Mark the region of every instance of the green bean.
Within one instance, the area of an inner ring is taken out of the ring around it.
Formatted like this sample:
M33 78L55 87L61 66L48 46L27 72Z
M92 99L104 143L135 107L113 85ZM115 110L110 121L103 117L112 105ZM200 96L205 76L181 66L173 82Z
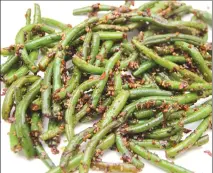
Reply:
M48 65L52 60L52 58L53 60L56 54L57 50L57 48L55 47L53 48L48 50L48 51L45 56L43 56L40 60L38 66L39 64L39 70L44 71L46 70L46 68Z
M128 32L129 30L128 26L114 25L104 24L100 24L92 28L93 31L115 31Z
M52 79L53 67L53 63L50 63L47 68L44 75L44 79L42 85L42 87L43 91L41 92L42 106L42 114L47 117L51 117L51 85Z
M93 92L92 95L92 101L91 105L94 109L96 107L103 91L106 84L108 80L110 71L112 70L116 63L120 58L121 54L120 50L119 52L115 53L110 59L105 68L105 72L102 75L101 80L97 83L96 87Z
M158 13L169 6L169 2L163 1L158 1L158 2L154 4L154 5L150 10L151 13L153 14Z
M91 52L90 55L89 63L92 64L95 62L96 57L98 54L100 43L100 38L99 34L95 33L93 33L92 38Z
M122 122L123 121L118 120L116 121L114 121L103 128L98 132L94 135L87 145L82 159L79 168L79 172L81 173L85 172L86 173L89 171L89 168L91 164L91 160L94 154L95 150L96 147L98 143L104 136L115 128L119 126Z
M119 40L127 38L126 37L125 33L123 32L110 32L104 31L100 31L96 33L99 34L101 40Z
M115 95L117 96L122 90L122 80L120 72L115 72L114 79L114 85Z
M87 110L89 107L88 103L87 105L86 103L83 107L75 116L76 117L75 120L76 124L80 119L82 123L83 122L88 122L92 120L94 118L98 118L100 116L99 113L95 113L91 116L89 116L83 117L86 115L87 111ZM103 102L102 106L106 107L110 105L112 102L112 98L108 98Z
M36 133L38 132L39 134L42 130L42 122L40 114L38 112L34 112L32 113L31 124L31 132Z
M170 97L166 96L150 96L152 97L148 97L142 98L133 102L126 106L123 110L123 112L127 112L128 116L132 116L131 115L136 109L136 107L143 103L145 103L149 101L157 101L159 100L161 104L162 102L163 101L170 101L174 100Z
M99 123L100 123L100 127L102 128L106 126L111 122L112 122L112 120L116 118L121 111L125 105L129 96L129 92L124 90L121 90L118 95L117 95L107 111L106 112L103 117Z
M58 126L55 128L48 130L40 135L39 138L44 141L45 141L54 137L64 132L64 127L65 126L62 125Z
M139 6L137 10L140 11L144 11L148 9L150 9L154 6L156 6L154 5L158 3L158 1L153 1L145 3L140 6Z
M31 9L28 9L25 15L26 21L26 25L32 24L31 23ZM27 41L29 41L31 37L31 33L29 32L28 31L26 38Z
M67 48L66 47L68 44L69 43L74 40L76 34L80 31L85 28L89 25L94 23L98 21L98 18L96 17L92 17L88 19L74 27L67 33L65 38L62 42L61 44L63 48Z
M25 65L24 65L19 68L13 73L5 75L4 78L5 83L10 84L16 80L24 76L29 73L29 68ZM36 51L32 51L29 55L30 60L34 62L38 57L38 53L40 52Z
M105 139L101 140L98 146L97 145L97 149L99 149L103 150L103 151L108 149L112 147L115 143L115 135L116 134L112 133L108 135Z
M155 16L150 17L138 16L134 16L128 19L132 22L148 22L152 24L154 24L154 26L156 26L172 32L180 32L186 34L195 35L199 33L198 30L194 29L195 28L188 27L182 24L186 24L184 23L180 23L183 25L181 25L178 23L173 23L171 24L169 23L165 20L160 20L160 19L155 17Z
M199 22L199 24L196 20L196 22L192 21L174 21L169 23L172 25L181 25L194 28L197 29L205 31L203 30L205 30L207 26L203 23Z
M40 159L41 159L46 166L50 169L50 168L54 168L55 166L55 165L47 154L45 150L44 149L41 144L40 145L36 145L35 148L36 151L39 158Z
M147 121L148 123L148 119L144 119L140 120L136 119L132 119L128 121L128 125L142 124L146 123Z
M107 41L106 41L103 43L100 51L96 57L95 66L100 66L100 64L103 58L104 59L105 58L112 47L113 43L113 41L109 40Z
M197 140L198 141L194 143L194 146L198 146L197 147L201 146L205 144L209 141L209 135L208 134L203 136L202 136Z
M210 119L210 117L208 117L204 119L193 133L189 134L191 135L186 138L186 139L179 143L175 146L166 150L166 156L172 158L176 157L181 152L183 152L192 147L196 141L200 138L203 133L208 127Z
M71 78L68 82L68 85L64 87L60 88L62 89L56 90L53 94L53 99L57 101L64 99L67 95L68 94L72 93L72 92L79 84L81 76L81 73L77 67L74 67L73 73Z
M73 136L74 132L73 130L74 123L74 119L75 107L77 103L79 98L80 98L82 92L87 90L89 89L96 84L99 80L100 79L91 79L93 80L88 80L83 83L73 92L72 96L69 101L68 103L68 107L65 113L65 120L66 124L65 125L65 129L68 140L71 140Z
M186 69L179 68L181 67L179 66L178 65L167 60L163 59L156 54L150 49L145 46L144 46L137 41L138 40L133 40L133 42L139 50L140 50L151 59L155 61L155 62L161 66L166 68L170 70L174 70L174 69L184 76L191 79L192 80L198 82L202 82L206 83L205 82L201 77L194 73Z
M212 80L212 73L211 71L205 63L205 62L202 56L196 48L191 45L190 45L187 43L178 41L174 43L176 44L175 45L185 51L191 55L191 57L196 65L197 65L198 68L203 75L203 76L206 81L211 82Z
M83 156L83 153L78 153L78 154L74 156L74 157L70 159L67 165L67 171L74 171L80 164L80 162ZM108 140L110 135L108 135L107 138L102 141L101 142L97 147L97 149L103 150L107 150L111 145L101 145L105 143L105 142L109 144L109 142L105 140ZM62 168L61 170L60 166L58 166L48 171L48 173L62 173Z
M34 73L36 73L38 71L38 67L36 66L32 60L30 60L28 53L26 49L26 47L22 48L21 50L19 50L21 54L21 57L25 64L29 69L31 71ZM31 24L33 25L27 25L27 26L22 28L18 33L16 36L16 45L23 45L24 43L24 33L30 31L35 27L38 25L35 24ZM41 28L43 27L41 26L40 26ZM19 47L16 48L19 49Z
M10 127L9 137L10 139L10 148L14 153L15 151L15 153L20 151L22 147L21 146L18 138L16 132L15 123L12 123Z
M133 173L137 173L138 171L138 169L134 166L132 164L124 163L116 163L118 164L114 163L98 162L92 162L92 168L96 170L96 169L99 170L113 172L118 172Z
M158 113L156 117L157 118L152 118L147 121L146 122L146 123L132 125L128 125L130 126L124 128L123 131L126 133L132 133L132 134L144 132L152 128L158 126L162 121L163 123L164 118L164 114L162 113Z
M116 134L116 146L119 152L124 156L124 155L131 159L130 163L134 165L138 170L139 168L139 170L143 168L144 166L143 162L142 162L136 157L132 155L132 154L127 148L123 138L122 137L118 131Z
M2 117L4 120L8 120L13 104L14 98L13 99L14 91L15 87L21 87L26 84L29 83L35 82L35 81L39 79L39 78L40 77L36 76L28 75L30 76L25 76L21 78L16 81L9 87L5 96L5 98L3 102L2 111Z
M10 59L9 57L8 59L5 63L1 65L1 75L3 75L7 73L11 68L14 64L18 63L19 59L19 57L17 56L11 55Z
M43 21L41 22L47 25L55 27L60 29L63 30L67 29L69 27L67 25L60 22L54 19L49 18L44 18L43 16L41 20Z
M168 141L164 140L160 140L148 139L143 139L142 141L138 141L138 140L131 139L130 141L141 147L143 147L147 149L166 149L171 147L171 145Z
M138 106L140 109L141 103L143 106L143 104L148 102L149 101L158 101L160 102L155 104L160 104L164 101L165 102L178 102L180 104L184 104L197 101L199 97L198 96L197 94L193 93L189 93L182 96L169 97L167 96L153 96L142 98L133 102L126 106L123 110L123 112L127 112L128 116L128 117L133 115L132 114L136 109Z
M84 139L85 141L85 137L86 139L88 135L92 135L95 128L93 127L89 127L91 128L88 128L83 131L77 135L72 138L69 142L62 154L62 156L60 162L60 167L65 168L70 158L72 158L74 153L73 153L76 149L83 141Z
M165 90L154 89L150 88L136 88L138 89L133 89L129 90L130 96L129 95L130 99L132 99L139 98L149 96L170 96L174 95L170 92Z
M26 49L28 50L32 50L40 48L46 46L50 44L61 40L62 36L62 34L57 33L55 34L50 34L46 36L30 41L25 44Z
M41 79L39 79L37 83L37 81L31 86L34 86L34 88L29 91L17 106L16 109L15 116L16 120L16 124L15 122L17 136L21 139L21 145L23 148L25 155L29 158L33 157L35 154L35 152L32 141L30 137L28 124L26 124L26 120L25 119L27 107L29 106L30 102L34 101L33 100L39 92L40 90Z
M193 45L198 45L198 46L204 43L203 39L199 37L194 36L185 34L163 34L159 35L155 35L148 37L143 40L143 44L149 46L155 44L169 42L180 41L184 41L188 43L195 44Z
M40 6L38 4L34 4L34 12L35 10L34 15L34 21L33 22L34 24L41 23L41 15Z
M149 161L153 164L166 171L166 172L170 172L185 173L192 173L192 171L190 171L180 166L176 165L173 163L169 162L166 160L160 159L157 155L150 152L144 148L139 146L132 142L130 142L130 146L131 150L143 158Z
M142 110L134 112L134 116L138 119L143 119L150 118L154 116L154 111L152 110Z
M57 56L56 56L54 60L52 69L53 81L53 92L61 88L62 86L62 82L61 75L62 73L64 60ZM57 117L60 116L61 116L60 112L62 108L60 104L55 102L53 102L53 106L52 110L53 116Z
M116 9L116 7L108 5L98 4L94 4L94 5L81 8L75 9L73 11L73 15L79 15L91 12L102 11L111 11Z
M191 6L188 6L184 4L182 5L178 8L173 10L169 13L168 12L165 16L165 18L169 18L169 17L178 15L184 12L184 14L189 13L192 8Z
M134 76L138 76L154 67L157 65L154 61L150 60L151 61L146 61L142 63L138 69L133 73ZM173 62L178 63L185 63L186 61L185 57L183 56L164 56L163 59Z
M73 64L77 67L82 71L86 72L87 73L100 75L101 74L104 72L104 68L99 67L95 66L92 65L88 63L82 59L75 55L72 59Z
M146 138L151 139L164 139L166 138L174 135L182 129L182 127L178 125L173 125L175 126L163 128L155 130L151 132L144 136L146 136Z
M36 139L35 144L35 149L38 156L48 168L52 168L56 166L55 165L50 158L44 149L42 145L39 141L36 141L39 139ZM39 133L39 135L42 130L42 125L41 118L39 114L40 113L34 112L32 116L31 125L31 134L32 132L34 133L34 137L38 137L37 133Z
M155 79L158 84L164 88L167 88L172 90L187 91L195 91L206 90L210 90L212 89L212 85L209 83L194 83L188 84L187 82L181 81L183 82L168 80L163 80L160 76L156 76L156 78Z
M84 40L82 53L83 57L82 55L83 60L86 60L90 50L90 44L92 37L92 32L88 32L86 35Z
M187 124L198 121L205 118L211 114L212 112L212 105L204 105L203 107L191 114L179 120L173 121L170 123L168 123L169 126L173 126L177 124Z
M193 108L188 108L187 111L183 110L178 111L173 113L168 116L168 120L180 119L188 116L195 113L196 111L200 111L201 108L202 110L203 106L204 108L206 104L209 104L209 102L205 102L205 103L200 105Z

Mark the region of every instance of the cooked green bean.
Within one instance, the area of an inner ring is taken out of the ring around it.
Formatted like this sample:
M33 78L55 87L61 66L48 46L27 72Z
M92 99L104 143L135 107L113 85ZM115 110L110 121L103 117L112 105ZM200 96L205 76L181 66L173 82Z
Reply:
M209 82L213 81L212 80L212 73L211 71L205 63L205 62L202 56L199 52L194 46L184 42L176 41L175 44L177 46L183 50L188 52L191 56L194 62L197 66L200 71L203 75L204 79Z
M131 100L132 99L139 98L149 96L170 96L174 95L170 92L165 90L154 89L150 88L136 88L138 89L133 89L129 90Z
M92 37L92 32L88 32L86 35L84 40L82 53L83 57L82 56L83 60L86 60L89 53L90 48L90 44Z
M108 11L115 10L116 8L116 7L108 5L98 4L94 4L94 5L81 8L75 9L73 11L73 15L79 15L91 12L100 11Z
M186 173L192 173L192 171L190 171L180 166L176 165L173 163L169 162L166 160L160 159L157 155L150 152L144 148L139 146L132 142L130 142L130 147L133 151L134 152L143 158L149 161L153 164L168 172Z
M156 79L157 84L164 88L167 88L172 90L189 91L195 91L206 90L210 90L212 89L212 85L209 83L194 83L188 84L187 82L181 81L183 82L169 80L165 80L160 77L161 76L156 76L155 81Z
M17 106L15 114L16 122L15 122L17 137L20 138L21 142L21 145L23 148L25 155L29 158L33 157L35 154L35 152L32 141L30 137L28 124L26 124L26 112L28 105L29 107L30 102L32 102L36 95L39 93L40 89L41 79L33 83L33 89L30 90L21 101Z
M142 163L137 157L132 155L132 153L128 150L124 140L119 132L117 132L116 135L116 146L118 150L121 154L126 156L127 157L131 158L131 159L130 163L134 165L136 168L140 170L140 169L144 167L143 161ZM125 163L125 160L124 161Z
M139 49L146 55L153 60L158 64L161 65L161 66L173 71L174 69L179 72L184 76L187 78L189 78L194 81L196 82L200 82L205 83L205 82L201 77L194 73L186 69L182 69L181 67L176 64L164 59L160 57L156 54L150 49L145 46L144 46L137 41L138 40L133 40L133 42L136 46Z
M71 97L68 104L68 108L65 113L65 122L66 120L65 128L66 134L68 139L71 140L74 134L74 119L75 107L77 103L79 98L80 98L82 92L87 90L89 89L96 84L99 80L100 79L90 79L81 84L78 88L76 88Z
M53 68L53 63L50 63L47 68L44 75L44 79L42 85L42 87L43 91L41 92L42 106L42 114L47 117L51 117L51 89L52 78Z
M14 98L13 99L14 91L15 87L21 87L28 83L32 83L39 79L39 77L37 76L28 75L30 76L25 76L19 79L11 85L7 91L6 96L5 94L5 98L3 102L2 111L2 117L4 120L8 120L13 104Z
M5 83L10 84L16 80L29 73L29 68L25 65L24 65L19 68L13 73L9 74L9 73L4 76L4 79ZM38 53L40 52L36 51L32 51L29 55L30 60L34 62L38 57Z
M210 117L208 117L204 119L193 133L189 134L191 135L186 138L186 139L179 143L174 147L167 149L166 152L167 157L174 158L172 157L176 157L181 152L187 151L185 150L188 149L193 146L194 143L200 138L203 133L208 127L210 119Z
M113 43L113 41L109 40L107 41L106 41L103 43L100 51L96 57L95 66L100 66L101 61L105 58L112 47Z
M92 65L88 63L82 59L75 55L72 59L73 64L79 69L84 72L92 74L97 74L99 75L103 73L104 72L104 68L99 67L95 66Z
M48 18L41 17L43 18L41 19L44 24L59 28L59 29L64 30L68 28L68 26L54 19Z
M133 74L134 76L138 76L154 67L157 65L154 61L146 61L144 62L140 65L140 66ZM172 62L179 63L185 63L186 61L185 57L183 56L166 56L162 57L162 58Z
M99 34L95 33L93 33L92 38L91 52L90 55L89 63L92 64L95 62L96 57L98 54L100 43L100 38Z
M118 164L114 163L98 162L92 162L92 168L96 170L96 169L99 170L114 172L118 172L133 173L137 173L138 171L138 169L134 166L132 164L124 163L119 163L121 164L117 163Z

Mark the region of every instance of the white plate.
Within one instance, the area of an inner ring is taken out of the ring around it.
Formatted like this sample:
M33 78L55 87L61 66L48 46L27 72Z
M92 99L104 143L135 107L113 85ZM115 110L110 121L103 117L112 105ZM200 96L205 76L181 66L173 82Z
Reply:
M28 8L33 8L33 3L37 1L17 1L19 2L11 1L2 1L1 4L1 46L4 47L8 46L14 43L16 34L20 28L25 25L25 21L24 14ZM24 158L21 154L15 154L12 152L10 150L9 138L7 134L9 131L9 124L1 121L1 169L2 173L11 173L16 172L29 173L42 173L48 170L46 166L38 159L28 160ZM45 1L39 1L41 8L42 16L52 18L68 24L72 24L74 26L78 24L86 18L85 16L72 16L72 9L78 8L100 2L101 1ZM212 134L210 130L206 133L208 133L210 137L209 143L199 148L193 149L190 151L183 154L176 159L175 158L175 163L182 166L187 168L197 173L212 173L212 158L208 155L203 152L206 150L212 151ZM186 3L193 6L194 8L206 11L212 12L212 1L187 1ZM114 152L108 152L104 154L103 161L110 162L121 162L120 155ZM158 173L165 172L149 164L149 163L144 160L145 166L142 172L145 173ZM123 1L105 1L102 3L106 4L118 6L123 4ZM58 164L61 155L52 155L48 148L48 152L55 163ZM194 123L186 127L193 129L197 128L198 123ZM137 7L146 1L135 1L135 7ZM160 157L165 158L164 152L156 152ZM76 132L80 131L87 125L82 125L84 126L77 127ZM212 31L209 34L209 41L211 41L212 35ZM66 143L62 141L62 146L65 146ZM4 62L5 58L1 58L2 62ZM3 102L4 97L0 98ZM89 171L94 173L97 171Z

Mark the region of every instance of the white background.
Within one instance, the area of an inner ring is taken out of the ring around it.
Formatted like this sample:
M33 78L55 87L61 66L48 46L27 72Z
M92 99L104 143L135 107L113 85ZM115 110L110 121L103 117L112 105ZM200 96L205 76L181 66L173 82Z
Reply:
M38 159L27 160L20 154L15 154L10 151L9 138L7 134L9 131L9 124L2 121L1 122L1 168L2 173L11 173L16 172L29 173L42 173L48 170L46 166ZM1 46L4 47L8 46L14 43L15 36L19 29L25 25L25 20L24 16L27 9L32 8L35 1L22 1L16 2L8 1L10 2L2 1L1 4ZM72 11L73 9L93 4L99 1L79 1L81 2L74 1L70 2L66 1L59 2L52 1L44 2L40 1L39 3L41 7L42 16L52 18L58 20L67 24L71 24L74 26L85 19L85 16L73 16ZM206 150L212 151L212 134L210 130L208 130L208 134L210 135L210 139L209 143L199 148L193 149L190 151L183 154L176 159L175 158L175 163L187 168L197 173L212 173L212 158L208 155L203 152ZM187 1L186 3L193 6L195 8L207 11L212 12L212 1ZM103 159L104 161L113 162L121 162L119 154L112 152L105 152ZM145 165L143 172L146 173L159 173L163 172L163 171L155 167L144 161ZM118 6L123 4L123 1L104 1L104 4L108 4ZM50 152L50 156L57 165L59 161L60 155L53 156ZM187 127L192 129L196 128L198 123L194 123L187 126ZM135 4L136 7L145 2L143 1L136 1ZM165 158L164 152L157 152L161 158ZM82 126L76 128L76 132L80 131L84 127ZM63 140L60 149L67 144ZM211 32L209 36L209 41L211 41ZM5 57L0 60L4 61ZM89 172L95 172L94 170ZM3 96L1 99L3 100Z

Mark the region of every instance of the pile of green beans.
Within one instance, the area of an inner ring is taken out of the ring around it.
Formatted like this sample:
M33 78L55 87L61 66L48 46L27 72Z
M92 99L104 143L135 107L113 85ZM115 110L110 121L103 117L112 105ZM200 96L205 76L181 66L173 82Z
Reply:
M49 169L48 173L72 172L78 169L80 173L88 173L91 168L111 172L140 172L145 165L140 158L147 160L152 164L168 172L190 173L195 172L160 158L155 154L150 152L149 149L165 150L166 157L173 158L193 147L198 147L205 144L209 141L209 136L203 133L211 126L212 103L208 100L200 105L193 105L200 99L209 97L212 92L212 76L211 61L212 51L207 44L208 25L212 26L212 16L206 12L194 9L182 2L170 1L153 1L144 3L139 7L132 10L133 1L127 1L119 7L110 5L98 4L73 10L73 15L89 14L90 17L76 26L68 25L42 15L39 4L34 4L34 16L31 22L31 9L26 10L26 25L19 30L16 36L14 45L1 49L1 55L7 57L7 61L1 65L1 77L7 88L1 112L2 119L12 124L9 133L11 150L16 153L23 151L27 159L38 157ZM48 144L54 154L59 153L58 146L62 135L66 136L68 143L61 156L60 163L56 166L46 152L43 146L44 142ZM120 153L123 163L100 162L102 152L111 149ZM186 124L202 121L195 130L186 138L182 140ZM79 133L75 133L75 128L79 123L95 122L92 127L87 128ZM183 21L182 17L190 13L195 14L190 21ZM127 39L128 31L139 31L131 40ZM100 11L108 11L102 18L95 15ZM48 121L48 129L44 130L44 116ZM72 60L72 67L66 66ZM86 147L82 152L82 147L86 142ZM44 73L40 77L37 72ZM40 52L42 56L39 60Z

